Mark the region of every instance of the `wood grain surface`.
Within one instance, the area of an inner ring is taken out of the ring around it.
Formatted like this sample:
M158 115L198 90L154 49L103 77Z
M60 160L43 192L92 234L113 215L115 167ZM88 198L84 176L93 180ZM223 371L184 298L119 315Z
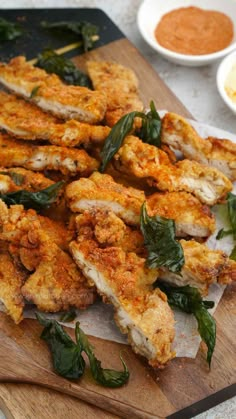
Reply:
M125 346L125 352L124 356L131 373L129 384L119 389L105 389L95 384L88 373L79 383L72 383L59 377L52 373L50 356L46 344L39 339L41 327L33 320L25 320L17 326L1 312L0 317L0 338L2 342L0 352L0 377L7 381L20 379L31 384L0 384L0 406L9 418L19 419L64 418L91 418L95 417L112 418L117 416L132 417L165 417L175 412L227 387L235 382L236 368L235 358L236 348L235 332L236 328L236 312L235 297L236 285L228 286L215 314L217 325L217 341L210 372L205 359L207 350L201 345L196 359L178 358L173 360L164 370L156 371L149 367L144 359L135 355L130 348ZM152 98L158 109L166 109L179 113L184 116L191 116L185 108L167 87L152 68L143 58L133 45L127 39L122 39L73 59L82 68L88 58L112 60L134 69L140 81L140 93L147 107ZM91 337L92 342L96 349L96 353L107 367L120 368L119 356L120 349L124 349L124 345ZM66 391L67 395L61 395L57 392L36 386L35 382L62 391ZM72 394L96 405L94 407L76 399L67 394ZM99 406L113 413L106 413L98 409Z

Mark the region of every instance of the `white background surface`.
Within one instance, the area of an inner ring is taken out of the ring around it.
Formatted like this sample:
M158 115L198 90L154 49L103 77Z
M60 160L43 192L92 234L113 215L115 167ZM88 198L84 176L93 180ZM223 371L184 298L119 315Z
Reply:
M138 31L136 23L136 13L142 0L53 0L1 0L0 4L0 8L25 8L70 7L98 7L105 11L109 16L141 52L157 71L166 83L189 110L195 118L201 121L227 130L236 133L236 118L225 105L218 94L215 81L217 64L200 68L190 68L177 66L168 62L163 59L145 43ZM197 419L236 419L236 397L202 414L197 416ZM40 419L40 412L39 415L36 419Z

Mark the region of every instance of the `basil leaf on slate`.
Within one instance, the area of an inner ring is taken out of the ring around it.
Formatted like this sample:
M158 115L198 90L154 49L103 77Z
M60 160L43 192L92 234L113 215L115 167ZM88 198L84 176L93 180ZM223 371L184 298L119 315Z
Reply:
M24 175L21 174L13 171L4 172L6 171L1 171L0 174L7 176L9 176L17 186L21 186L24 181Z
M205 301L203 300L199 291L197 288L189 286L177 287L158 281L154 284L163 291L167 295L168 301L171 307L175 307L186 313L194 315L198 323L198 330L200 335L202 339L206 344L208 348L207 357L207 361L210 367L212 357L214 350L216 338L216 324L214 319L211 315L207 310L214 307L214 301Z
M76 313L75 309L71 309L71 310L61 314L60 319L61 322L71 322L75 319L77 314Z
M174 272L180 272L185 261L182 247L180 243L175 240L175 221L157 215L152 217L148 216L146 209L146 204L144 203L141 209L140 226L144 239L144 243L148 251L147 264L149 268L155 268L163 266Z
M129 377L129 372L125 363L121 356L120 357L124 368L123 371L118 371L111 369L105 369L101 367L101 362L94 356L93 349L86 336L79 326L79 324L77 321L76 328L76 339L81 345L83 350L88 357L90 364L91 372L95 380L99 383L106 387L114 388L119 387L123 385L128 381Z
M44 70L49 73L55 73L69 85L75 85L82 86L90 88L92 87L91 81L87 75L78 69L72 61L68 59L61 55L59 55L52 50L47 49L38 55L38 59L36 65Z
M64 181L60 181L48 187L37 192L30 192L25 190L21 190L4 194L0 194L0 199L4 201L8 206L13 205L19 204L23 205L27 209L32 208L38 211L42 209L50 207L50 205L56 201L58 194L60 190L64 184Z
M148 143L157 147L160 147L161 143L161 120L152 100L150 103L150 111L146 114L142 112L134 111L127 114L120 118L120 119L112 128L108 136L105 141L101 154L102 162L100 166L100 172L104 172L107 165L122 145L125 138L133 129L134 121L136 117L142 118L142 125L140 129L135 132L135 135L139 137L143 142Z
M45 327L40 337L47 342L51 352L52 356L54 370L60 375L66 378L71 379L78 379L83 375L85 367L85 362L81 354L82 350L81 346L78 342L77 345L64 330L61 325L57 322L53 320L46 319L46 317L40 313L36 313L36 316L41 325Z
M8 21L2 18L0 18L0 41L5 41L14 40L14 39L23 35L23 30L19 24Z
M80 22L74 21L63 21L59 22L51 23L44 21L45 22L41 22L41 26L46 29L52 30L63 31L71 32L77 35L82 41L83 48L85 52L93 48L94 43L98 38L98 34L99 30L98 26L94 25L89 22L84 21Z

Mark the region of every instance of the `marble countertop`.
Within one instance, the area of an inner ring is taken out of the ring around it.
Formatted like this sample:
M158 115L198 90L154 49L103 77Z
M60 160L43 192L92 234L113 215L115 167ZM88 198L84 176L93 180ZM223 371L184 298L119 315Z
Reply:
M145 43L138 30L136 22L136 16L138 8L142 1L140 0L118 0L114 1L102 0L13 0L1 0L1 8L33 8L64 7L94 7L102 9L117 25L141 52L159 74L165 82L197 120L236 133L236 117L226 106L219 95L216 86L216 74L219 63L209 66L194 68L178 66L171 63L163 59ZM234 419L236 416L236 397L235 397L196 417L198 419Z

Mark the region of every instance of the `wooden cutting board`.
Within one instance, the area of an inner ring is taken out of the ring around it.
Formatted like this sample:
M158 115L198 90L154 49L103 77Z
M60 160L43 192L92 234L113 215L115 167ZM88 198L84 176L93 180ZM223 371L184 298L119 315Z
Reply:
M88 389L95 393L105 396L104 409L109 409L109 399L127 405L131 412L129 417L135 417L137 407L141 413L141 417L146 418L149 414L153 417L189 418L231 397L236 394L235 378L236 374L236 340L235 336L236 324L236 308L235 299L236 285L228 286L215 314L217 325L217 341L210 372L205 361L205 349L201 345L196 359L179 358L172 361L164 370L155 371L149 367L144 359L135 355L130 348L125 349L125 359L128 365L131 375L128 385L122 388L114 390L103 388L94 384L88 374L80 382L79 393L80 389ZM0 406L8 418L20 419L69 418L112 418L122 416L119 410L111 414L69 396L31 384L14 384L0 384ZM82 56L75 57L74 61L82 69L87 58L113 60L134 69L140 81L140 93L146 107L153 98L158 109L167 109L188 116L192 116L162 81L157 74L128 40L124 38L117 28L105 17L113 30L113 39L108 43L102 39L98 48ZM45 343L39 339L41 327L33 320L26 319L16 327L8 317L0 312L0 338L2 343L6 340L12 350L7 351L7 358L0 357L0 366L9 367L14 363L15 372L28 371L28 383L32 382L31 369L27 366L33 363L43 370L43 374L52 376L50 357ZM96 353L107 367L119 368L119 353L123 345L92 337L90 338L96 349ZM14 360L13 350L21 353L25 361L20 364ZM60 379L55 376L54 380L59 386Z

